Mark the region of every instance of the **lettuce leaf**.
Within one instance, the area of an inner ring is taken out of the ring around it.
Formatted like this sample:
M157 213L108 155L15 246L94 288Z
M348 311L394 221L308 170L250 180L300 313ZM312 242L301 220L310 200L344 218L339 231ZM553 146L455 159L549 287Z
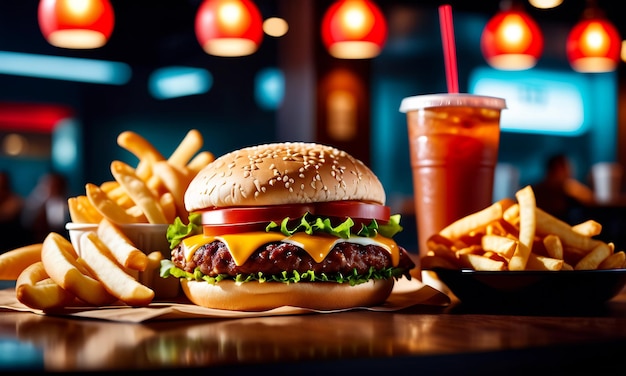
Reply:
M188 236L193 235L202 234L201 215L198 213L191 213L188 218L188 225L185 225L179 217L175 217L174 223L169 225L166 233L167 239L170 245L170 249L174 249L182 240Z
M349 239L352 234L364 237L374 237L378 234L391 239L394 235L403 230L400 221L401 216L398 214L391 216L389 221L381 226L376 220L372 220L369 225L362 225L360 229L354 230L355 224L353 220L349 218L336 226L333 226L329 218L314 217L310 213L306 213L298 220L292 220L289 218L284 218L281 223L271 222L266 226L266 231L279 231L286 236L290 236L297 232L304 232L310 235L316 232L324 233L345 239Z

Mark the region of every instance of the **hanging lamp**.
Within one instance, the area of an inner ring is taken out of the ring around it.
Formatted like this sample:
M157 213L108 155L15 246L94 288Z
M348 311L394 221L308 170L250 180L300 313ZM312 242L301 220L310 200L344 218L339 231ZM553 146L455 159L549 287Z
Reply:
M505 70L522 70L529 69L535 66L543 51L544 42L542 32L534 20L519 6L512 6L511 8L498 12L494 17L490 19L483 30L481 37L481 51L488 64L496 69Z
M575 71L587 73L597 73L614 71L619 63L622 41L619 33L613 24L606 19L599 8L593 2L589 2L589 5L585 11L582 20L572 28L568 36L566 44L566 53L571 66Z
M322 21L322 40L329 53L336 58L349 59L363 59L372 58L378 55L384 45L387 35L387 26L386 21L381 11L373 2L366 0L340 0L332 4L325 14Z
M38 9L38 20L41 32L49 43L58 47L74 49L88 49L101 47L106 44L113 30L115 21L114 12L109 0L41 0Z
M257 50L263 38L262 17L256 5L251 0L204 0L197 12L195 20L195 31L198 41L206 53L217 56L232 57L250 55Z

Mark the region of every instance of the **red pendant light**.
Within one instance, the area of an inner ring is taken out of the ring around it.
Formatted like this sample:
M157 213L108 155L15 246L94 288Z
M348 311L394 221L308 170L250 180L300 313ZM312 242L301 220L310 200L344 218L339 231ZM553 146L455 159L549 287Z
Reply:
M263 37L262 22L262 17L256 5L251 0L205 0L198 9L195 21L195 32L198 40L205 52L211 55L229 57L250 55L258 49Z
M379 8L369 0L338 0L328 9L322 20L322 41L331 55L337 58L348 59L362 59L373 58L379 54L385 42L387 35L387 27L385 19Z
M481 36L481 50L484 57L490 66L502 70L522 70L529 69L535 66L543 51L543 36L539 27L531 17L519 7L499 11L486 25Z
M621 42L620 34L613 24L603 17L599 9L595 5L587 8L582 20L571 30L567 38L566 47L567 57L573 69L579 72L592 73L609 72L615 70L620 60Z
M115 19L114 12L109 0L41 0L38 9L38 19L41 32L49 43L55 46L64 48L81 49L99 48L106 44L113 30Z

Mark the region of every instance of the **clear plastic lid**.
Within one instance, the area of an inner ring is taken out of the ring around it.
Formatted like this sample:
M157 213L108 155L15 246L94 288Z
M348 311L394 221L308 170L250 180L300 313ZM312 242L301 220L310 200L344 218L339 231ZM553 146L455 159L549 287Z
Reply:
M487 108L498 109L506 109L506 104L505 99L496 97L459 93L461 94L432 94L407 97L402 100L399 111L404 113L415 110L433 107L448 106L463 106Z

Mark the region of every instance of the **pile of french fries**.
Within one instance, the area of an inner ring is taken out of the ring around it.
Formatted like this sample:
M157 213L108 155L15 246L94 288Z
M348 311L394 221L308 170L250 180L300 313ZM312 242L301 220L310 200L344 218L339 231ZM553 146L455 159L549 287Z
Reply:
M626 268L626 254L622 251L616 251L615 245L593 238L601 233L602 225L592 219L572 227L537 207L533 190L530 186L526 186L515 193L516 201L510 198L501 200L482 210L459 219L428 239L427 243L428 251L421 259L421 266L425 271L438 268L451 269L468 269L486 271L548 270L554 271L609 269Z
M72 222L97 224L97 230L85 233L80 237L79 252L66 238L57 233L51 232L42 243L29 245L0 254L0 280L16 280L16 297L23 304L32 308L50 311L76 304L103 306L118 302L133 306L146 306L155 298L155 293L149 286L149 278L158 267L163 256L160 251L154 251L138 249L123 231L123 225L135 223L166 224L172 223L177 216L184 220L188 217L183 198L186 188L197 172L214 159L213 154L200 150L204 141L197 130L190 130L167 160L151 143L138 134L130 131L123 132L118 136L117 143L135 155L139 160L135 168L121 161L112 161L111 170L114 180L98 185L86 183L86 194L67 199Z
M69 198L68 203L71 220L75 223L98 223L103 217L116 224L144 223L159 224L170 224L177 216L184 220L188 217L183 198L186 188L197 172L213 160L214 156L208 151L201 151L203 139L199 131L192 129L186 135L171 155L167 159L148 141L137 133L130 131L122 132L117 139L117 144L136 156L139 161L135 168L121 161L112 161L111 170L114 180L105 182L100 185L89 183L84 187L87 194Z

